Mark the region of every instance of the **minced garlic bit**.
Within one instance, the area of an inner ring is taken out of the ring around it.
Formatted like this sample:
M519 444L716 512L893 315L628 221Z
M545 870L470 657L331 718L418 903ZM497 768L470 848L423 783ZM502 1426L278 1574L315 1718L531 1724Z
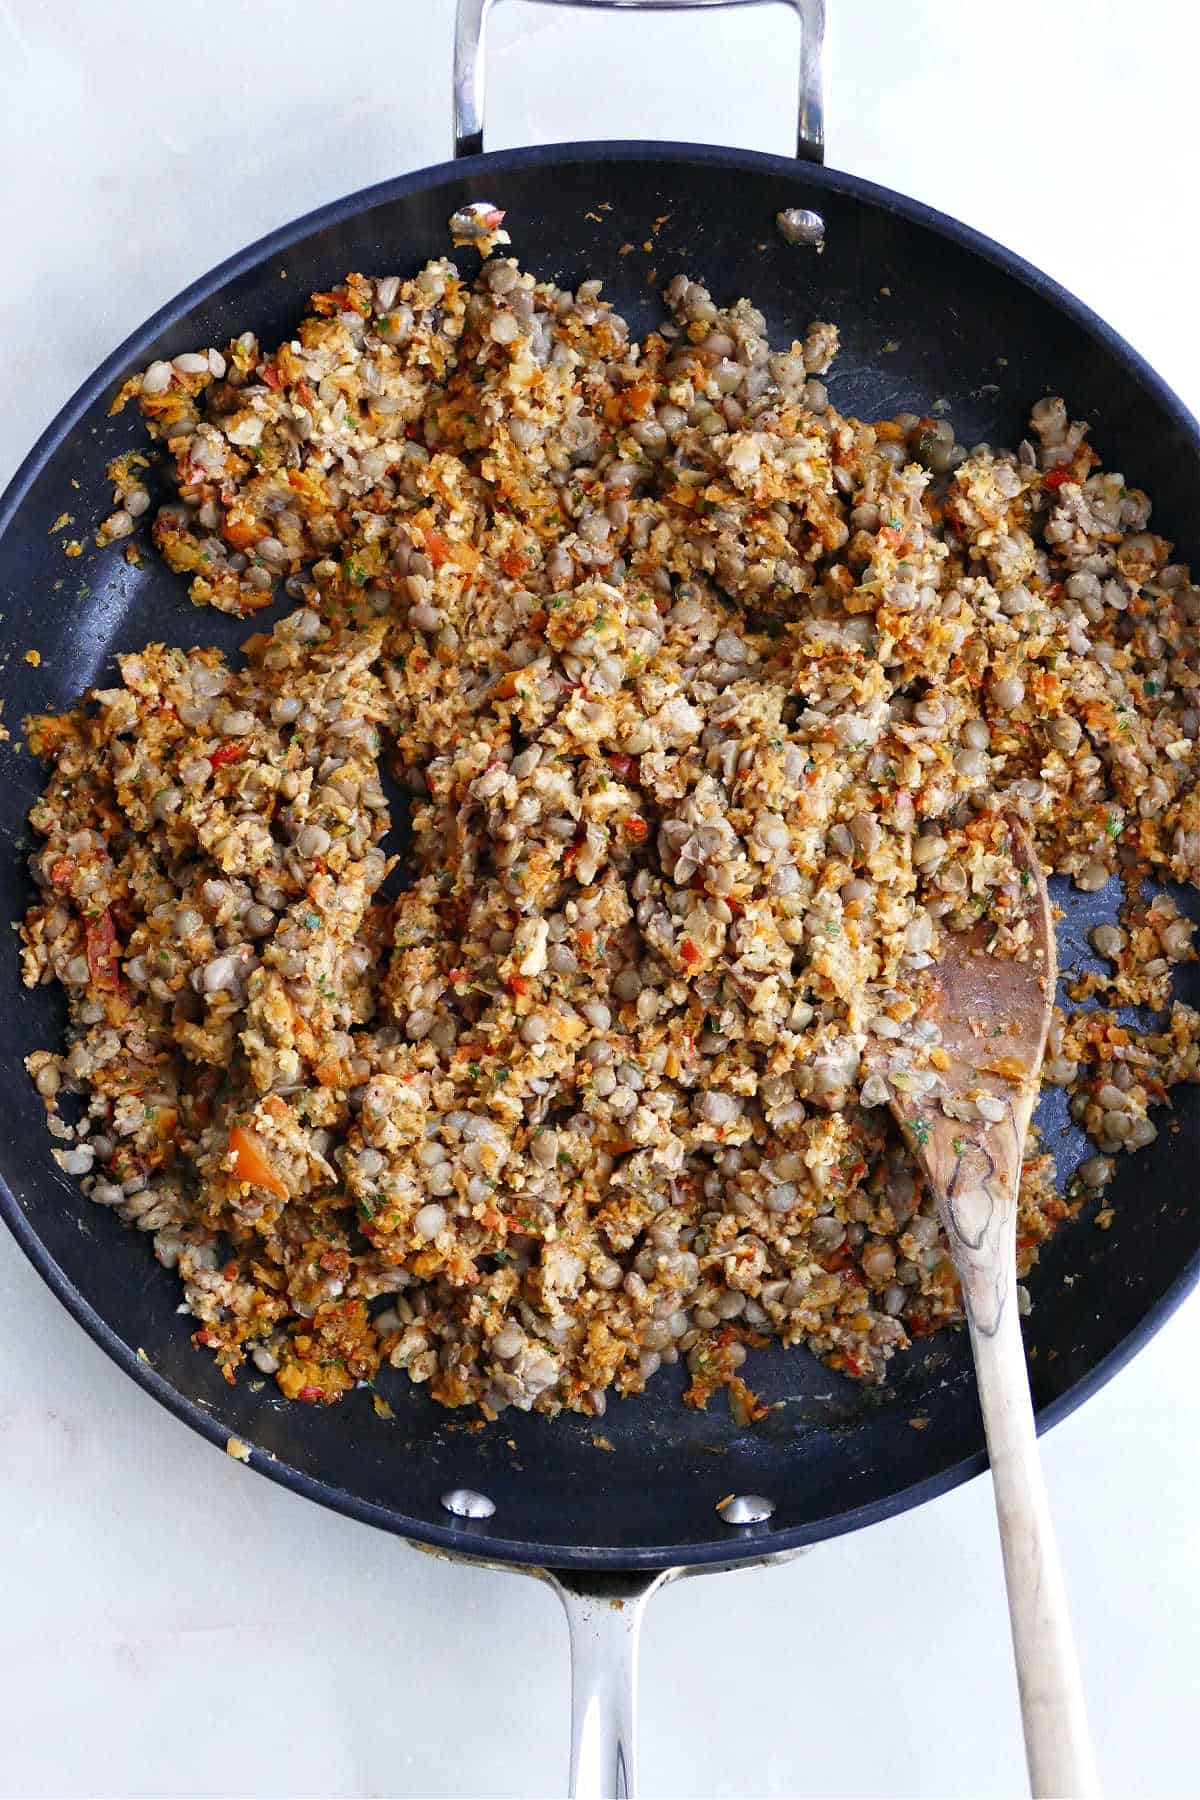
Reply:
M24 661L31 666L36 668L40 666L42 661L41 653L36 648L30 648L24 654Z
M228 1455L232 1458L244 1463L249 1463L251 1459L251 1446L236 1437L231 1436L227 1440L225 1448Z
M1019 1263L1155 1132L1150 1107L1199 1070L1200 1014L1171 1000L1171 967L1192 957L1191 927L1155 880L1200 881L1198 589L1149 524L1149 499L1099 463L1060 399L1041 399L1015 453L966 449L933 413L866 423L838 414L822 381L838 340L826 322L778 352L749 300L724 308L682 275L667 285L665 323L639 346L591 280L570 294L493 257L472 288L442 259L409 280L348 275L274 352L246 331L229 345L155 363L130 385L179 491L152 519L153 540L197 601L245 616L287 591L295 606L232 667L217 650L146 646L79 710L30 722L51 779L31 814L39 898L24 924L26 979L67 988L70 1043L29 1065L48 1107L76 1089L88 1095L90 1136L51 1116L63 1168L144 1232L180 1279L196 1335L230 1377L246 1358L289 1397L328 1404L392 1364L445 1404L604 1412L607 1391L638 1392L662 1364L687 1359L694 1405L725 1385L740 1419L761 1411L738 1371L764 1337L807 1346L836 1370L877 1382L897 1349L962 1315L945 1241L871 1068L936 1104L944 1061L919 988L948 934L987 919L997 954L1026 954L1021 886L1005 819L1022 817L1046 866L1093 892L1123 874L1127 892L1081 1012L1055 1015L1046 1070L1098 1147L1059 1195L1052 1158L1032 1141L1022 1175ZM131 462L115 476L110 537L130 531L150 500ZM395 764L411 801L411 837L394 832L383 774ZM1144 1002L1163 1015L1134 1033L1109 1008Z

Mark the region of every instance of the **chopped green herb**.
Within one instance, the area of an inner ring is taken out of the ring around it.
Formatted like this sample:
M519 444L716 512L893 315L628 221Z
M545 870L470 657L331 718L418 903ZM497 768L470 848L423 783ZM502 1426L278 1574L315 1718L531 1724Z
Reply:
M918 1143L923 1149L929 1140L931 1126L924 1117L919 1117L913 1121L912 1132Z
M956 1135L952 1140L953 1149L957 1155L963 1154L964 1144L963 1139Z

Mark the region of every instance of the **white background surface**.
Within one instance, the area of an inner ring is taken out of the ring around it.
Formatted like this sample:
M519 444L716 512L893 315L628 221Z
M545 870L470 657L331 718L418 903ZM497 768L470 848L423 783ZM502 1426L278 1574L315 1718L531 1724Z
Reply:
M14 1795L549 1795L561 1793L566 1751L566 1636L551 1595L531 1581L448 1566L297 1500L205 1446L109 1366L2 1238L0 1274L0 1794ZM0 346L5 372L0 481L96 361L182 285L252 238L320 202L448 154L451 0L217 0L203 8L143 0L0 0ZM1194 193L1200 172L1194 79L1200 35L1182 6L1009 0L1001 12L960 2L831 0L828 161L921 197L1010 243L1106 315L1200 411ZM1024 1785L998 1555L983 1481L922 1509L771 1571L680 1583L652 1604L643 1660L642 1780L648 1795L1017 1795ZM1200 1662L1200 1460L1195 1401L1200 1305L1193 1297L1140 1358L1044 1444L1108 1796L1186 1796L1200 1788L1193 1719ZM495 21L490 145L603 135L705 137L782 152L792 147L794 26L781 8L703 18L583 16L512 4Z

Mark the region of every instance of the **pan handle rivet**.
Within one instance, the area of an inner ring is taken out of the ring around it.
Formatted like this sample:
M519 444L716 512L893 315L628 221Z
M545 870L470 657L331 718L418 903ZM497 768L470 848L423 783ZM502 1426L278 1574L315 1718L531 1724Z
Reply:
M823 217L815 211L803 208L788 208L776 214L776 223L779 234L786 243L810 246L822 246L825 238L825 225Z
M449 1512L457 1517L471 1519L487 1519L492 1517L496 1510L495 1504L487 1495L463 1487L448 1491L441 1496L440 1503Z
M765 1523L775 1512L775 1502L761 1495L748 1494L730 1496L718 1503L716 1509L725 1523L731 1526L744 1526Z

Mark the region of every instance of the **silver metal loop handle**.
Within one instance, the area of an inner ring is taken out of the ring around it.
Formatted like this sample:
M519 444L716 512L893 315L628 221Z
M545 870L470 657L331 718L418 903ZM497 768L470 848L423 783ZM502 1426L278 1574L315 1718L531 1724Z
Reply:
M457 0L453 93L455 153L458 158L482 153L484 132L486 22L495 0ZM819 163L824 161L822 54L825 0L774 0L790 6L799 20L801 35L797 145L797 158ZM710 7L762 4L768 0L534 0L539 4L595 8L661 11L687 11Z

